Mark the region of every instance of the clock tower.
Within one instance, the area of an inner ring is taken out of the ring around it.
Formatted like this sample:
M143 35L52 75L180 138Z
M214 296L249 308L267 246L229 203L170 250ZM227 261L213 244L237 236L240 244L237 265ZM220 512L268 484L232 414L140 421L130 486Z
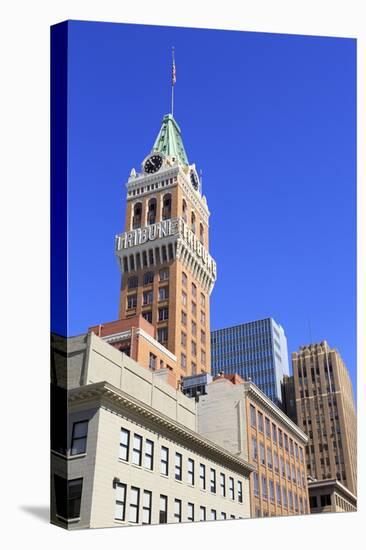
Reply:
M174 356L174 371L177 381L181 377L210 371L210 296L216 277L216 265L209 253L209 212L196 169L195 164L190 164L184 147L180 128L172 114L164 115L160 130L151 151L143 160L139 173L133 168L127 183L127 200L125 232L116 236L115 249L122 275L119 311L119 318L124 321L140 315L154 327L155 339Z

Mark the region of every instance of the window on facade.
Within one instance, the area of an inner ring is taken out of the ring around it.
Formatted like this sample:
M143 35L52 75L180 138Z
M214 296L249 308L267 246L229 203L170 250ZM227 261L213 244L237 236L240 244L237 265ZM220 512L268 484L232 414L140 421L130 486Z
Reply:
M189 458L188 461L187 474L187 478L188 484L193 485L194 485L194 460Z
M150 352L149 357L149 367L151 370L155 370L156 369L157 361L157 356Z
M277 452L274 452L274 468L276 473L280 472L279 471L279 463L278 456Z
M300 462L303 463L303 451L302 447L299 447L300 457Z
M216 520L217 518L217 514L215 509L211 509L211 520Z
M176 452L175 455L175 479L178 480L182 480L182 456L180 453Z
M201 344L205 345L206 341L206 335L205 331L201 330Z
M200 521L206 521L206 508L204 506L200 506Z
M258 427L259 431L263 432L263 415L262 413L258 411Z
M115 516L115 520L116 519L123 521L125 520L126 498L126 485L121 483L117 483L115 486L116 492Z
M331 498L330 494L320 495L320 503L321 507L327 506L331 505Z
M202 292L200 295L200 303L201 307L203 307L204 309L205 305L205 296Z
M202 310L201 312L201 324L204 325L205 325L205 314Z
M167 300L169 297L169 287L165 286L166 287L160 287L158 291L158 300L160 301Z
M291 476L290 465L288 461L286 461L286 468L287 474L287 478L290 482L291 479Z
M191 364L191 375L196 375L197 371L197 368L195 363L193 361Z
M309 499L310 508L317 508L317 496L310 496Z
M157 223L156 222L156 218L157 202L155 198L151 198L148 203L147 222L149 225Z
M281 505L281 488L279 484L277 482L276 487L277 503L279 505Z
M168 268L164 268L159 271L159 282L164 281L169 279L169 270Z
M144 285L152 284L154 280L154 272L147 272L144 274L143 281Z
M262 475L261 481L262 489L262 498L267 499L267 480L265 475Z
M254 429L256 426L256 411L254 406L252 405L250 405L250 413L251 425Z
M283 441L282 430L280 429L278 429L278 439L279 445L282 449L283 445Z
M267 464L268 468L272 469L272 452L270 448L267 448Z
M255 496L259 496L259 485L258 474L259 473L255 472L253 474L253 484L254 494Z
M55 474L54 479L56 507L56 514L65 519L75 519L80 517L80 510L83 478L68 480Z
M140 203L136 203L134 206L133 211L132 228L135 229L141 227L142 206L142 204Z
M174 504L174 514L175 522L181 522L182 518L182 501L178 499L175 499Z
M294 448L293 441L290 437L289 442L290 453L293 457L294 455Z
M191 352L193 356L196 356L197 351L197 347L195 342L193 340L191 343Z
M140 489L135 487L131 487L130 492L129 516L129 522L132 523L138 523L139 521L139 511L140 493Z
M196 316L196 303L192 301L191 304L191 311L192 315Z
M181 321L182 325L186 326L187 324L187 314L183 311L181 311Z
M170 192L169 194L164 195L163 200L162 219L163 220L170 219L171 217L171 210L172 200Z
M160 457L160 473L164 475L168 476L169 451L167 447L162 446L161 448Z
M259 448L260 446L260 463L263 465L265 465L265 448L263 443L260 443Z
M71 445L70 454L73 455L81 454L86 452L86 448L88 427L88 420L84 421L80 421L73 424Z
M229 477L229 496L233 501L234 499L234 479L231 477Z
M192 320L191 324L191 328L192 336L196 336L196 325L195 321Z
M185 347L186 347L187 337L186 333L182 331L181 334L181 345Z
M126 461L130 460L129 459L129 450L130 434L129 430L123 429L122 427L120 434L120 439L119 458Z
M181 354L181 368L185 370L187 366L186 359L186 355L182 353Z
M187 507L187 520L190 521L194 521L194 504L188 502Z
M138 278L137 276L133 276L128 278L128 289L138 288Z
M227 518L227 514L225 512L221 512L221 518L222 520L226 520Z
M149 311L144 311L142 314L143 318L149 322L151 323L152 321L152 312L151 310Z
M157 330L157 339L159 343L167 343L168 341L168 327L159 327Z
M242 503L243 501L243 488L242 481L238 480L237 484L238 498L239 503Z
M153 462L154 446L154 442L146 438L145 445L145 446L144 467L148 469L153 470Z
M251 440L252 442L252 459L255 461L257 461L257 440L255 436L252 436Z
M210 468L210 490L212 493L216 493L216 473L215 469Z
M277 429L275 424L272 424L272 435L273 443L277 444Z
M136 308L137 304L137 294L135 294L127 296L127 309L132 309Z
M185 306L187 305L187 295L185 291L182 291L182 305Z
M159 308L158 313L158 319L159 321L163 321L168 320L169 316L169 308L167 307L161 307L163 308Z
M187 287L187 276L183 271L182 273L182 285L185 287Z
M288 438L287 434L284 434L284 447L287 452L289 450L288 445Z
M282 489L282 496L283 506L286 507L287 507L287 491L285 486L283 486Z
M226 490L225 475L224 473L220 473L220 492L221 496L226 496Z
M270 421L266 416L265 421L266 435L269 439L271 436L271 426Z
M269 490L270 498L271 502L274 502L275 498L274 493L274 484L273 480L270 479L269 482Z
M133 441L132 462L133 464L141 466L142 460L142 438L139 434L134 434Z
M187 224L187 205L185 200L183 198L182 205L182 215L183 219Z
M191 229L193 233L196 233L196 220L194 212L192 210L191 217Z
M151 290L149 291L144 291L143 294L143 305L151 305L153 302L153 291Z
M151 524L151 520L152 498L152 494L149 490L144 490L143 493L143 497L142 518L142 523L145 524Z
M206 489L206 467L204 464L200 464L199 472L200 482L200 488L202 489Z
M291 466L292 482L295 483L296 483L296 473L294 465L291 465Z
M196 298L197 292L197 288L195 284L193 282L191 286L192 297L195 298Z
M202 364L205 364L206 362L206 354L204 350L201 350L201 360Z
M168 497L165 495L160 495L159 517L159 524L163 524L167 523L168 505Z
M204 241L204 229L202 223L200 223L200 241L203 245Z
M288 496L289 508L292 509L293 509L293 494L291 490L288 491Z

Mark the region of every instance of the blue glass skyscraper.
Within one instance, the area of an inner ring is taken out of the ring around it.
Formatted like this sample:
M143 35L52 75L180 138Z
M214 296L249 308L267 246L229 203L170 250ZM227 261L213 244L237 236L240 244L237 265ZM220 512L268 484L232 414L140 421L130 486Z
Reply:
M226 374L232 374L236 373L246 380L250 379L272 400L277 404L281 404L281 382L284 375L289 375L287 340L283 328L271 318L245 323L240 325L216 330L211 332L211 375L217 375L222 371Z

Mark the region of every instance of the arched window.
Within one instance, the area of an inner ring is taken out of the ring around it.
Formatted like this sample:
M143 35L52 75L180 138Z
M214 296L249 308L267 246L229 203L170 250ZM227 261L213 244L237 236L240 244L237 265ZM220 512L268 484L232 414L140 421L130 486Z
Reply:
M151 198L148 203L147 222L150 225L155 223L156 222L156 218L157 204L156 198Z
M170 219L171 217L172 198L170 193L163 195L163 203L162 216L162 220Z
M187 204L185 200L183 198L182 207L182 215L183 219L187 224Z
M133 213L132 228L134 229L139 228L141 227L142 207L142 203L139 202L134 205Z
M204 241L204 228L202 223L200 223L200 241L203 245Z
M193 211L192 210L191 217L191 229L193 233L196 233L196 224L195 215Z

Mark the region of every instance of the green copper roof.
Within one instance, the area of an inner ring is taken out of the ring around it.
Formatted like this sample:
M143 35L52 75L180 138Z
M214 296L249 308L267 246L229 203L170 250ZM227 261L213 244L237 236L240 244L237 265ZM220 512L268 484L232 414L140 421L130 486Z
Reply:
M186 165L189 165L188 159L186 154L181 135L181 130L177 123L171 114L166 114L163 119L162 125L153 147L153 152L159 152L165 155L172 156L176 158Z

